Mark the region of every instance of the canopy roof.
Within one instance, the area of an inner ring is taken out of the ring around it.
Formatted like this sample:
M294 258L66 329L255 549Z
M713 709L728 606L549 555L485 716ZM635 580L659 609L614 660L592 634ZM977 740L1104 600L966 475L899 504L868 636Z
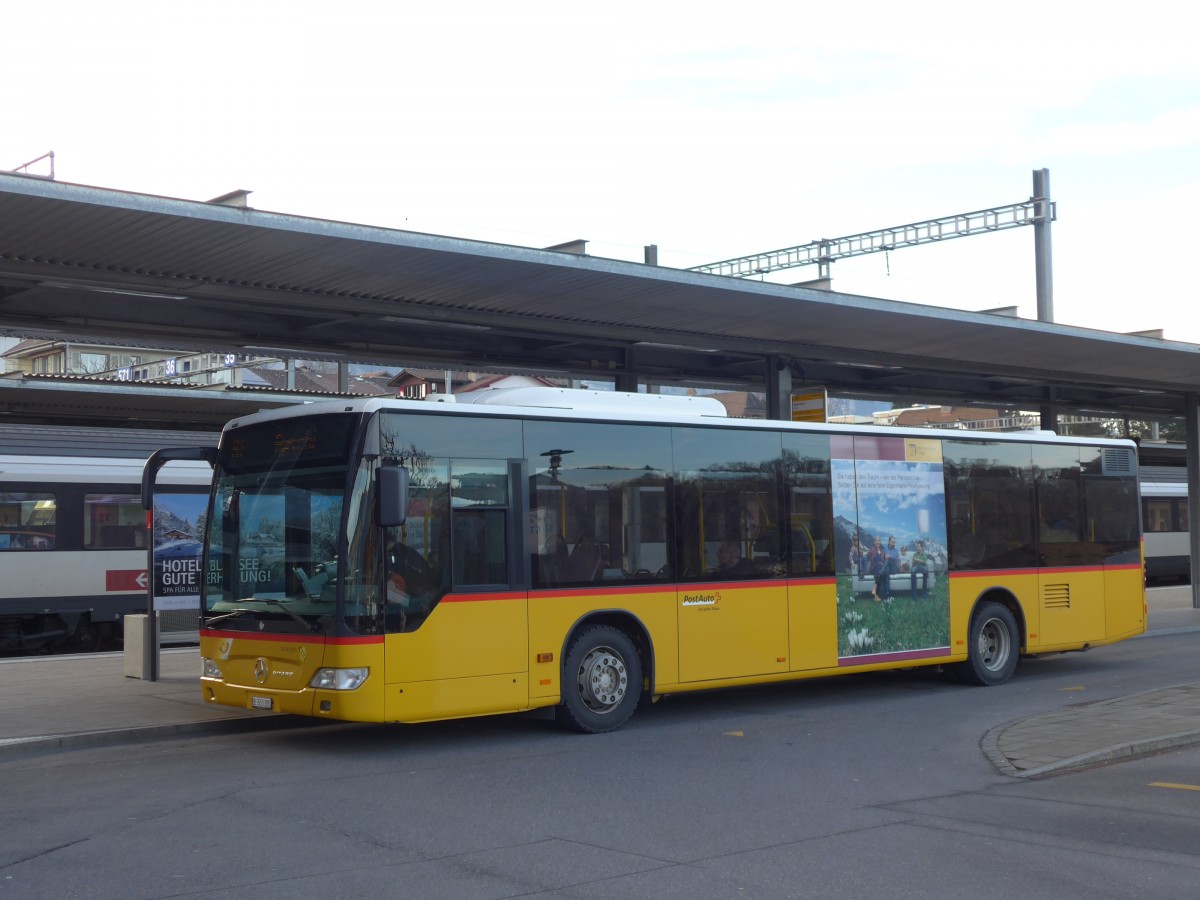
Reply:
M672 269L561 252L495 244L68 184L30 176L0 174L0 334L57 339L103 339L126 345L492 371L559 372L582 376L630 374L649 382L761 387L772 366L790 366L797 383L816 383L843 392L1007 407L1056 405L1064 409L1147 416L1183 414L1186 395L1200 393L1200 346Z

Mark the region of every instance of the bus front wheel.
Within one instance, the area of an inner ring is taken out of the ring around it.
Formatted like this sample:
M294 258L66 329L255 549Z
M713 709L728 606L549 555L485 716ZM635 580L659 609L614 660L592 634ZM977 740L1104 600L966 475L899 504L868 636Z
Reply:
M570 729L584 733L601 733L615 730L629 720L638 703L642 686L642 674L640 658L634 644L624 632L609 626L598 625L585 628L575 635L568 647L563 670L562 701L556 709L556 721Z
M978 685L987 686L1001 684L1010 678L1018 664L1020 641L1016 620L1008 608L993 601L986 601L978 607L972 617L968 637L968 660L960 665L959 674L965 681Z

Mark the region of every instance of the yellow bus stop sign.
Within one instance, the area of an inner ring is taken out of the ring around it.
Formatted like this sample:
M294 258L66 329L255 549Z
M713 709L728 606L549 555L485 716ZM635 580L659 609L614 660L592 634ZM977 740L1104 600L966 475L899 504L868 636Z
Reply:
M801 392L792 392L791 397L791 421L826 422L826 404L827 394L824 388L810 389Z

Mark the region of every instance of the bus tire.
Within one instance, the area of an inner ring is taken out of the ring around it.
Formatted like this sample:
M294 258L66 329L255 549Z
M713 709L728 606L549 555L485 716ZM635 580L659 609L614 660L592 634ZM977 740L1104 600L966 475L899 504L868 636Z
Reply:
M1008 608L994 601L987 601L980 604L972 616L968 636L968 659L958 667L957 673L963 681L980 686L1000 685L1010 679L1019 661L1020 639L1016 620Z
M556 709L556 720L563 726L575 731L592 734L613 731L627 722L638 705L642 686L642 670L640 658L634 644L624 632L610 626L597 625L582 629L571 640L564 661L562 691L562 701Z

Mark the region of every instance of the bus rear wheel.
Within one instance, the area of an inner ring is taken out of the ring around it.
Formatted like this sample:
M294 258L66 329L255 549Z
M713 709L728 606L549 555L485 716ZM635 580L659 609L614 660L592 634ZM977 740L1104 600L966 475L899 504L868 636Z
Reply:
M612 731L622 726L632 715L640 698L642 683L642 670L640 658L634 644L624 632L609 626L591 626L580 631L570 642L564 662L562 692L563 698L556 710L556 720L565 727L584 733L599 733Z
M1006 682L1015 671L1019 658L1020 641L1016 620L1008 608L994 601L988 601L981 604L973 614L968 636L968 660L960 665L958 673L962 679L970 683L983 686L997 685Z

